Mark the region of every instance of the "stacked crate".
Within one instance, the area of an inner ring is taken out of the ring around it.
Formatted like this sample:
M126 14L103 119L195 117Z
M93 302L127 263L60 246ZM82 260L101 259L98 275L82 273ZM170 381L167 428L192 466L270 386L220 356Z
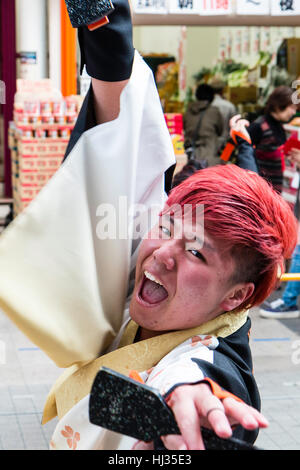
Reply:
M183 117L181 113L165 113L164 115L167 126L171 135L182 135L183 133Z
M183 120L183 115L180 113L165 113L164 115L167 126L172 139L173 147L176 158L177 163L175 172L179 172L186 162L186 157L184 147L184 143Z
M14 215L19 214L30 203L58 169L62 162L69 140L71 132L74 127L82 101L81 97L71 97L57 102L40 102L24 103L24 107L14 111L14 122L10 124L9 135L9 143L11 151L13 196L14 204Z

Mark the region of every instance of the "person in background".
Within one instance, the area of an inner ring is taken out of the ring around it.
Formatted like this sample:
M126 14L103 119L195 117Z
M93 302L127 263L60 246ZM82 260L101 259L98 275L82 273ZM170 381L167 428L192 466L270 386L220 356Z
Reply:
M229 137L230 129L230 122L231 118L237 114L236 108L234 104L224 98L224 90L226 86L226 83L215 79L210 83L215 93L214 98L212 102L212 106L214 106L218 108L223 118L224 123L224 127L223 132L219 140L219 144L220 148L224 147Z
M223 118L219 110L211 104L214 98L214 90L210 85L204 84L200 84L197 88L195 94L196 100L189 105L183 117L184 133L184 146L189 159L194 159L201 163L203 167L209 166L213 166L219 163L218 153L219 147L219 139L222 135L224 126L223 122Z
M298 298L300 294L300 281L288 281L282 296L272 301L267 299L260 307L259 312L260 316L264 318L283 319L291 319L300 317L300 312L299 308L297 304ZM289 273L300 273L300 246L299 241L294 251L290 268Z
M260 316L264 318L283 319L290 319L300 317L300 311L297 302L300 292L300 282L296 281L288 281L282 296L274 300L268 299L261 305L259 310ZM249 135L247 130L249 127L249 120L241 119L241 115L235 115L230 121L230 127L240 134L237 140L238 152L237 160L240 167L247 169L247 168L255 171L254 162L255 164L255 159L253 146L249 142ZM289 273L300 273L300 254L299 233L298 236L298 243L293 253ZM293 148L288 157L289 161L300 167L300 150ZM299 214L296 215L299 221ZM254 168L249 168L251 164Z
M258 174L259 172L256 161L255 156L254 149L252 144L251 139L247 130L250 124L248 120L241 118L243 117L239 114L232 117L229 122L230 132L229 138L225 147L220 157L221 162L225 162L230 161L233 152L235 153L236 165L241 168L252 171Z
M300 317L300 311L298 305L298 298L300 294L300 281L288 281L281 297L272 301L267 300L260 306L260 316L264 318L291 319ZM291 264L289 271L289 273L300 273L300 253L299 232L298 235L298 243L293 253ZM288 157L290 161L300 167L300 150L296 149L292 149ZM296 215L299 223L299 214ZM298 199L299 197L299 190L298 192Z
M278 192L282 191L284 165L284 157L280 148L287 140L284 124L288 123L296 113L297 107L293 102L292 98L294 91L290 87L284 86L280 86L274 90L268 98L264 114L257 119L249 126L248 131L252 141L252 144L255 148L255 156L249 156L250 160L255 158L259 170L259 174L269 181Z

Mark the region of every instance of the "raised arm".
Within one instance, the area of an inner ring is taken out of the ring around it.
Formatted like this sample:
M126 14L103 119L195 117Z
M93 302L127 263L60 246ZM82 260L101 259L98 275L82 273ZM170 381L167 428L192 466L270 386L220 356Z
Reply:
M109 23L93 31L89 31L88 27L79 27L78 35L81 57L80 72L85 67L92 80L92 86L88 92L83 104L74 129L72 133L65 157L66 159L82 134L87 130L97 125L117 119L120 109L120 96L131 75L134 55L134 50L132 38L132 28L131 13L128 0L115 0L113 4L115 9L109 16Z
M251 140L250 136L247 129L250 123L246 119L241 119L241 115L235 115L230 121L231 136L234 135L235 137L236 143L238 150L237 161L237 165L241 168L250 170L259 173L255 157L255 152Z
M128 82L128 80L113 82L103 81L92 78L92 85L94 100L93 99L95 116L97 124L101 124L115 119L118 117L120 110L120 96L122 91Z
M132 29L131 14L128 0L115 0L113 4L115 8L114 12L109 15L109 23L93 31L89 31L87 27L83 27L78 30L78 35L81 53L81 72L85 64L87 72L92 78L92 84L94 95L94 103L96 119L98 124L109 121L117 117L119 112L119 100L121 92L131 75L134 52L132 40Z

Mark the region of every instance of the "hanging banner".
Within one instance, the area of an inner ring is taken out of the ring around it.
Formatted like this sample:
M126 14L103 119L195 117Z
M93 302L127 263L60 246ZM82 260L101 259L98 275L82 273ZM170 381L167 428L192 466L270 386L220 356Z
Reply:
M227 35L223 32L219 40L219 45L218 60L224 61L226 59L227 55Z
M232 13L232 1L230 0L203 0L201 1L200 10L200 15L227 15Z
M229 30L227 35L226 48L226 58L228 59L232 59L233 55L233 35L232 30Z
M168 12L174 14L199 14L199 9L200 11L201 5L200 0L169 0L169 3Z
M186 92L187 73L186 64L186 59L187 37L187 30L186 26L182 26L180 32L180 38L178 50L178 54L179 72L178 76L179 90L179 98L182 102L184 100Z
M141 14L167 14L168 12L167 4L167 0L132 0L132 2L131 2L134 13Z
M290 15L300 15L300 0L272 0L271 3L271 14L275 16Z
M261 31L259 27L253 27L251 30L251 43L250 47L251 55L252 57L256 57L259 53L260 47L260 39Z
M250 29L249 27L245 27L244 29L243 27L242 50L242 54L244 57L248 57L250 54Z
M260 50L263 51L270 51L271 47L271 32L270 27L263 27L261 28L260 37Z
M270 11L270 0L239 0L236 2L237 6L236 13L239 15L269 15Z
M233 55L236 60L240 60L242 55L242 30L240 29L235 29L234 38L234 46Z

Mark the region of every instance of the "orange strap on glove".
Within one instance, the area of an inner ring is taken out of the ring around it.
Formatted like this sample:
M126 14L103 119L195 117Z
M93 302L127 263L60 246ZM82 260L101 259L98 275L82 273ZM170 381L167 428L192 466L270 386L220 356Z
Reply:
M248 135L244 134L240 131L235 130L231 128L230 135L230 139L227 143L220 157L222 161L228 162L230 159L233 152L238 144L237 139L237 137L239 137L243 140L247 142L251 145L252 144L251 140Z
M208 383L214 395L215 396L221 400L225 399L226 398L232 398L236 400L236 401L243 402L240 398L233 394L220 387L216 382L211 379L207 377L202 381Z

